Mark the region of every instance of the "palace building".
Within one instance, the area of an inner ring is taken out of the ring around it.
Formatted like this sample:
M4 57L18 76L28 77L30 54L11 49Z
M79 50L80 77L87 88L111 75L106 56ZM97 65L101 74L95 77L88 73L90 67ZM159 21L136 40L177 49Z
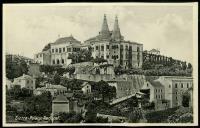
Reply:
M104 17L103 22L101 30L97 36L89 39L84 42L86 44L90 44L90 45L92 48L92 54L93 58L103 58L107 60L110 64L114 64L114 66L118 66L120 65L125 68L141 68L142 64L142 60L143 44L137 43L135 42L125 41L123 36L121 34L117 16L115 17L115 21L113 31L110 31L108 27L106 16L105 14Z
M113 31L110 31L107 22L106 15L104 15L103 23L102 26L101 30L98 35L85 41L82 43L74 38L72 35L69 37L65 37L57 39L54 43L50 43L50 48L47 50L42 52L35 55L35 61L40 63L43 64L55 65L56 64L67 65L71 63L71 61L68 57L70 53L79 51L81 49L87 49L91 48L92 52L92 57L95 58L103 58L107 60L109 64L113 64L116 68L116 66L120 66L126 69L131 68L141 68L143 61L142 56L143 48L143 44L138 43L124 40L124 38L121 34L120 29L118 22L118 18L116 16Z

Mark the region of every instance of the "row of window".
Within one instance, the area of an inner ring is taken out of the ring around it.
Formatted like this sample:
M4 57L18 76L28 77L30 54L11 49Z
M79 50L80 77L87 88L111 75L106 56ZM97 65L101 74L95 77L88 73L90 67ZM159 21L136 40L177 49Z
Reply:
M162 89L155 89L155 92L162 92Z
M119 48L118 45L112 45L112 49L118 49ZM101 51L104 51L104 45L101 46ZM106 45L106 49L109 49L111 47L108 45ZM120 49L123 50L123 45L120 45ZM141 51L140 50L139 46L138 48L137 46L137 52ZM99 46L96 46L96 50L99 50ZM132 46L129 46L129 49L132 50ZM125 49L128 50L128 46L127 45ZM94 49L93 48L93 50L94 50Z
M156 99L162 99L162 95L156 95Z
M68 51L66 52L73 52L71 51L77 52L75 51L80 51L80 48L69 48L65 49L65 47L61 48L52 49L52 53L60 53Z
M175 83L175 88L178 88L178 83ZM181 84L181 88L184 88L184 84L182 82ZM189 88L189 83L187 83L186 87ZM169 84L169 89L171 87Z
M52 60L52 64L64 64L65 60L64 62L64 59L59 60L59 59L55 60Z
M38 54L37 53L36 58L42 57L42 54Z
M26 80L26 84L33 83L33 81L31 80ZM17 80L20 82L21 82L21 80Z

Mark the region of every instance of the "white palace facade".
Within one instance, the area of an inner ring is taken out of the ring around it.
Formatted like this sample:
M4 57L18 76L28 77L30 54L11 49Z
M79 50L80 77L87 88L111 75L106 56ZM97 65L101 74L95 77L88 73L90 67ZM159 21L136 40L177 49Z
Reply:
M70 53L80 51L80 49L87 49L91 48L92 56L94 58L103 58L107 60L109 64L113 64L115 66L120 66L126 69L131 68L141 68L143 62L142 61L143 44L138 43L124 40L124 38L121 34L118 22L118 18L116 16L113 31L110 31L108 27L106 16L104 15L103 23L102 26L101 30L98 35L85 41L82 43L73 37L72 35L68 37L64 37L57 39L54 43L50 43L50 48L47 50L39 53L34 56L35 61L41 64L46 65L67 65L71 63L71 59L67 59Z

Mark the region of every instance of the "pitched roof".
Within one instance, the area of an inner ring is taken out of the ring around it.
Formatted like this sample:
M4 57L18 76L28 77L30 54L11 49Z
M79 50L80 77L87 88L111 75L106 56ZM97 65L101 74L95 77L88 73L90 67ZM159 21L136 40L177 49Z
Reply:
M149 80L149 81L153 87L164 87L159 81L151 80Z
M73 94L75 93L65 93L65 95L68 99L69 98L73 97Z
M89 85L89 83L87 82L85 82L80 86L83 87L87 85Z
M15 79L33 79L31 76L24 74L23 75Z
M160 51L156 49L152 49L152 50L149 51L151 52L160 52Z
M68 102L69 100L63 95L59 95L52 101L55 102Z
M68 36L70 37L63 37L58 39L53 43L51 44L60 44L70 42L75 42L79 43L81 42L77 40L72 36Z
M47 86L48 90L49 88L56 89L67 89L67 88L61 85L51 85Z

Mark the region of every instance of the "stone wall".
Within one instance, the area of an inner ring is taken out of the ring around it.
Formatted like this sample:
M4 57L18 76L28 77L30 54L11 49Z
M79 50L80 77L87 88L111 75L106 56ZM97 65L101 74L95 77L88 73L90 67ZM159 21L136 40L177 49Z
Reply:
M53 114L54 113L64 112L68 113L69 111L69 103L65 102L54 102L56 103L52 103Z

